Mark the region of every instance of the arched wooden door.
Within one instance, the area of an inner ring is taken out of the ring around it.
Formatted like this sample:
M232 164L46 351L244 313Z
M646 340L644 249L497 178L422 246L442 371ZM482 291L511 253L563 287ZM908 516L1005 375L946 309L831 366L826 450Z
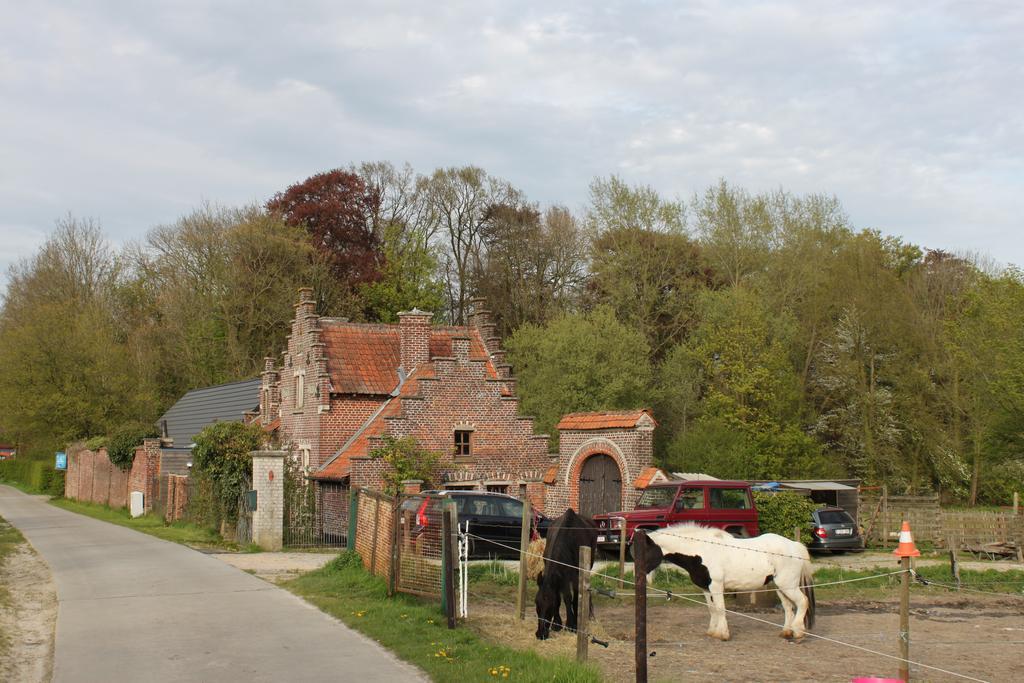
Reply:
M579 513L589 517L596 514L621 510L621 474L618 466L613 458L604 454L598 454L590 457L586 460L581 471L579 483Z

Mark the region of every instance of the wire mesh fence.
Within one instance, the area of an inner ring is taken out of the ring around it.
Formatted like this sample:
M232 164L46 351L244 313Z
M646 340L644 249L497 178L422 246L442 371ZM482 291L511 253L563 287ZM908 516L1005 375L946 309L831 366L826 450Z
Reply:
M443 553L445 540L442 536L442 512L443 498L435 496L406 495L398 498L397 504L395 589L402 592L440 598L442 585Z

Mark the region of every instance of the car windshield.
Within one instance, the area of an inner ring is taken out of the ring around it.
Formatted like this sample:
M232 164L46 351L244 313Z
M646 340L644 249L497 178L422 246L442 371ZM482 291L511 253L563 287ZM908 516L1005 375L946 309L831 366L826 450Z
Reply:
M849 514L841 510L823 510L818 512L818 517L821 524L853 524L853 519Z
M671 504L676 492L676 488L659 487L661 488L649 488L644 491L635 507L637 509L666 508Z

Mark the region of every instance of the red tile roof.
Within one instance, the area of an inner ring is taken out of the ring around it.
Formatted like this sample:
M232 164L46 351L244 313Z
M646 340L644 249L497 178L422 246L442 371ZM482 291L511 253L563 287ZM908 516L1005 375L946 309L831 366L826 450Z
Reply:
M280 426L280 418L276 418L264 426L263 425L263 430L268 433L272 433L278 430Z
M387 395L391 393L399 383L397 369L401 363L399 329L397 325L345 323L323 321L321 337L328 357L328 369L334 393L343 393ZM431 357L452 357L452 337L467 335L470 339L469 358L487 359L487 372L492 377L497 377L496 369L490 360L482 338L473 327L441 327L432 329L429 347Z
M419 368L407 379L397 397L389 399L339 450L334 457L322 466L311 478L335 480L349 477L352 456L368 456L370 451L370 437L383 435L387 429L386 418L398 415L401 407L400 397L418 395L418 380L434 376L433 369L428 366Z
M658 467L648 467L643 470L633 484L634 488L641 489L645 488L660 475L664 479L668 479Z
M398 385L397 369L400 364L399 332L397 326L344 323L323 324L321 339L325 344L331 383L335 393L388 394Z
M653 421L653 417L648 409L628 411L613 411L574 413L563 416L556 428L560 430L589 430L636 427L645 415Z

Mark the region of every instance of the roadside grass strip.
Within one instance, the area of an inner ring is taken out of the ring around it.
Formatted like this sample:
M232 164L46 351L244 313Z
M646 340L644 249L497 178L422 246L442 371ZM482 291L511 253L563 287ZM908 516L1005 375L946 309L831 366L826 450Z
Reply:
M2 580L4 573L4 565L8 556L14 553L21 544L25 543L25 539L18 530L9 524L0 516L0 610L11 609L12 601L6 581ZM0 658L4 657L11 647L10 634L0 631Z
M404 594L387 598L385 581L366 572L357 553L345 552L323 568L281 585L378 642L404 660L420 668L436 681L484 681L505 680L570 683L596 682L603 680L595 667L582 665L565 658L543 657L533 652L517 650L488 641L464 626L450 631L438 606Z
M132 518L127 509L116 509L105 505L62 499L51 499L50 504L65 510L129 528L163 539L192 547L236 550L236 545L223 540L214 530L186 522L168 523L160 517L152 514Z

